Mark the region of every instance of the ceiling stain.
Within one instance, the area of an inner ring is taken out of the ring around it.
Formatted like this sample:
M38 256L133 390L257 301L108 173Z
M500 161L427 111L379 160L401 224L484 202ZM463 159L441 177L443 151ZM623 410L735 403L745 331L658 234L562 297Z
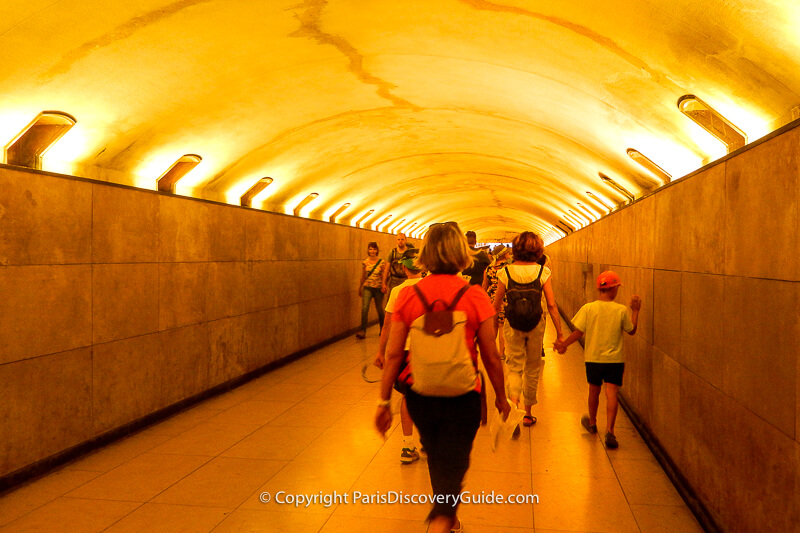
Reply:
M81 46L65 55L59 62L40 75L39 79L43 82L49 82L59 75L69 71L72 65L99 49L106 47L129 37L138 31L172 16L181 11L194 6L215 1L213 0L180 0L165 7L151 11L143 15L134 18L118 26L111 31L97 38L85 43Z
M324 32L320 27L321 23L320 19L322 12L328 4L328 0L305 0L302 4L296 7L305 8L303 12L295 15L301 25L300 29L289 35L293 37L305 37L313 39L320 44L333 46L349 60L349 69L360 81L377 87L377 95L388 100L397 106L415 108L414 104L392 94L391 90L398 87L369 73L363 68L363 56L345 39L339 36Z

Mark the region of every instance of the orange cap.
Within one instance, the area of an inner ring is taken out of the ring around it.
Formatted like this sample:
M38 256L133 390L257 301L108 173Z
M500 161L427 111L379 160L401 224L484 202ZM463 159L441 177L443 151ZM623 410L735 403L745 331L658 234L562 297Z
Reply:
M598 289L604 289L616 287L621 285L621 280L618 274L612 271L603 271L598 277L596 281L596 285Z

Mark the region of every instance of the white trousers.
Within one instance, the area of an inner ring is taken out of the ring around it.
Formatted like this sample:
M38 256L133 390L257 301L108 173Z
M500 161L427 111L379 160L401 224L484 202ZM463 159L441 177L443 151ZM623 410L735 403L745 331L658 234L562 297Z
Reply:
M531 406L537 403L537 391L542 362L541 358L546 321L543 316L536 328L527 333L512 328L506 319L503 330L505 341L505 360L508 371L508 375L506 379L506 395L510 398L519 398L522 394L525 406Z

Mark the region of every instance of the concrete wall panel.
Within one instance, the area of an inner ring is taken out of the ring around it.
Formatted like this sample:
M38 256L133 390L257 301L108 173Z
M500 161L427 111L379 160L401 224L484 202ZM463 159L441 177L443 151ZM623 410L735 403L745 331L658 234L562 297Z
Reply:
M249 261L266 261L279 259L279 256L276 244L278 242L277 233L277 221L283 218L277 215L254 210L247 210L245 215L246 227L246 259Z
M93 266L92 293L92 319L93 343L98 344L155 332L159 329L159 303L158 279L159 265L155 263L143 263L141 264L98 264Z
M7 169L0 169L0 219L2 223L2 232L0 236L0 265L31 265L87 263L91 262L92 220L92 187L91 183L69 180L53 180L46 176L34 175Z
M655 269L678 271L682 269L683 239L686 222L686 193L684 187L670 187L654 197L654 265Z
M681 365L656 348L652 348L652 387L653 409L651 424L652 430L658 437L661 444L672 457L680 457L680 449L682 425L680 401L681 375Z
M225 382L256 368L248 366L247 361L248 352L247 315L240 315L235 317L212 321L208 322L209 338L209 386L214 386Z
M94 346L92 364L92 396L94 433L98 434L137 419L158 409L162 383L162 375L160 371L158 333L118 341Z
M681 361L690 370L713 386L721 389L723 385L723 372L726 353L723 341L723 327L709 327L709 323L717 322L724 314L724 276L682 272L680 328Z
M159 332L160 369L162 378L160 402L160 407L167 406L180 400L201 392L209 387L209 363L210 359L209 328L207 323L203 323Z
M159 232L159 196L148 191L139 191L96 184L92 184L92 262L97 263L121 263L154 262L158 261Z
M682 220L683 226L680 232L681 260L681 270L688 272L695 272L721 274L724 269L725 247L725 227L719 223L725 218L725 164L720 164L687 179L681 188L685 191L683 195L683 212L687 214Z
M206 307L207 317L209 321L245 314L247 310L247 262L209 262L208 267L208 272L206 298Z
M654 327L653 336L653 344L663 352L677 361L682 362L680 341L681 337L681 273L661 270L654 270L653 304Z
M186 198L159 196L159 205L160 220L159 227L159 262L190 262L207 261L209 252L209 204Z
M161 263L159 267L159 329L163 330L195 324L206 321L206 301L208 270L208 263Z
M798 300L798 283L743 278L728 276L725 280L725 291L723 320L724 378L723 389L728 395L772 424L791 438L795 436L797 362L800 339L797 334Z
M725 213L725 271L726 275L756 277L787 280L798 280L798 253L778 253L786 248L788 243L798 243L798 196L800 189L800 129L796 128L755 147L726 162Z
M244 261L246 257L246 224L247 212L239 209L232 209L228 206L216 205L208 205L208 239L209 245L208 260L217 262L232 261Z
M92 348L88 347L0 366L0 381L3 385L3 400L0 404L0 447L0 476L14 471L21 466L78 444L92 435Z
M0 266L0 364L92 345L91 276L91 265L51 265L47 266Z

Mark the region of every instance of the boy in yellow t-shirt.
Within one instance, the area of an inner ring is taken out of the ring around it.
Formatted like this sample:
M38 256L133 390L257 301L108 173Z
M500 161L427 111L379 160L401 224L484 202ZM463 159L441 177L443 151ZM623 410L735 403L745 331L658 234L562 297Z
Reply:
M569 345L586 335L584 350L587 380L589 384L588 406L589 414L582 417L581 423L589 433L597 433L596 419L602 383L606 382L607 420L605 443L607 448L618 448L618 443L614 433L614 426L618 408L618 390L622 383L624 368L624 355L622 347L622 331L634 336L637 329L641 298L635 294L630 301L631 316L624 305L614 302L621 284L620 278L614 271L605 271L597 277L598 300L582 306L572 320L575 330L563 341L554 343L554 347L560 354L564 353Z

